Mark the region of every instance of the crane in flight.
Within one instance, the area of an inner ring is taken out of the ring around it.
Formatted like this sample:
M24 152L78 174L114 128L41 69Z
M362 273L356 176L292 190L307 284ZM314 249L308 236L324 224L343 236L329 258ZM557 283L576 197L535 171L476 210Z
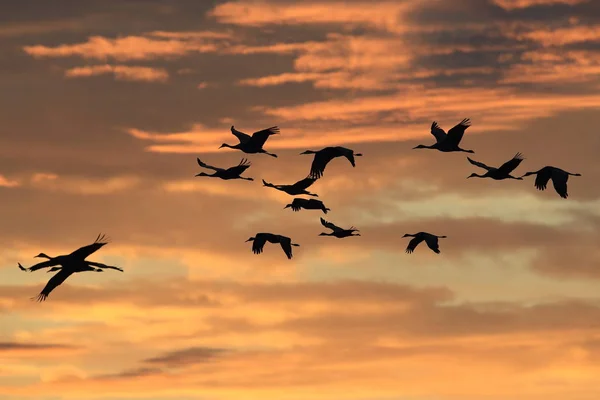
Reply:
M353 167L355 167L355 156L362 156L362 153L356 153L351 149L339 146L335 146L333 147L326 147L317 151L307 150L301 153L301 155L308 154L314 154L314 156L310 171L309 176L316 179L321 178L328 163L335 158L344 156L350 162Z
M537 171L525 173L521 178L533 175L537 175L534 184L537 189L541 191L546 189L548 181L551 179L555 190L559 195L561 197L565 199L568 197L567 186L567 182L570 176L581 176L581 174L568 172L556 167L550 166L546 166Z
M353 234L360 231L353 226L348 229L344 229L339 227L332 223L327 221L320 217L321 224L325 227L333 231L329 233L322 232L319 236L332 236L338 238L343 238L353 236L361 236L360 233Z
M453 127L446 133L435 120L432 124L430 131L437 141L432 145L418 145L412 149L435 149L442 152L461 152L474 153L474 150L466 150L459 147L459 145L467 128L471 126L470 119L466 118Z
M434 235L430 233L424 232L419 232L415 234L406 234L402 237L414 237L410 241L406 249L406 253L411 254L419 244L424 241L431 250L437 254L440 253L438 241L438 238L446 238L446 236L440 236Z
M197 162L200 167L216 171L212 174L208 174L204 172L201 172L195 175L197 177L213 177L223 179L223 180L240 179L251 181L253 181L253 178L240 176L245 170L251 166L251 163L246 159L242 159L240 163L236 166L230 167L226 169L221 168L212 166L207 164L203 162L197 157Z
M232 124L231 129L231 133L239 139L239 143L235 145L230 145L224 142L219 148L227 147L240 150L245 153L252 154L262 153L273 157L277 157L277 154L270 153L263 149L264 144L271 135L280 134L279 127L275 126L255 132L251 136L243 132L236 130Z
M293 256L292 251L292 246L300 246L299 244L293 243L289 237L281 235L269 233L258 233L254 236L249 238L246 242L253 241L252 248L253 253L258 254L262 253L264 246L266 242L275 243L273 244L279 243L282 249L286 255L288 259L292 259Z
M524 158L523 158L521 153L517 153L512 159L506 162L498 168L487 166L486 164L473 160L467 156L468 161L472 164L486 170L487 171L484 175L480 175L476 173L473 173L466 178L476 177L483 178L491 178L495 180L513 179L518 180L522 180L522 177L515 177L509 174L517 168Z

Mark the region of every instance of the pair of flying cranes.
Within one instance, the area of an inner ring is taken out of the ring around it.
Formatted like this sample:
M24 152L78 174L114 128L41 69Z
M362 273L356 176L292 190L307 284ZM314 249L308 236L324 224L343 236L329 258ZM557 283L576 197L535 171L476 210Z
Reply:
M19 262L19 269L26 271L34 271L45 268L52 268L47 272L58 271L35 299L42 302L47 298L50 292L74 273L89 271L101 272L105 269L124 271L120 268L86 260L86 258L110 241L103 235L99 235L93 243L76 250L70 254L53 257L41 253L37 256L48 260L25 269ZM497 167L492 167L467 157L470 163L487 171L482 175L474 173L467 177L490 178L496 180L512 179L521 180L526 176L536 175L534 186L543 192L551 178L555 191L563 198L568 198L567 183L569 176L582 176L578 173L571 173L552 166L546 166L537 171L528 172L520 177L510 175L524 159L521 153L517 153L512 159ZM355 168L355 157L363 155L341 146L324 147L320 151L307 150L299 154L313 154L314 156L308 176L292 185L276 185L262 180L264 186L276 189L293 196L302 195L317 197L319 195L306 191L315 181L321 178L328 163L336 157L345 157ZM467 117L446 133L434 120L430 131L437 141L432 145L418 145L412 149L433 149L443 152L459 152L474 153L474 151L462 149L459 145L467 128L472 125ZM218 148L226 147L239 150L248 154L266 154L277 159L277 155L266 151L263 147L270 135L280 134L279 128L275 126L255 132L249 135L237 130L232 125L231 132L238 138L239 143L235 145L224 143ZM221 168L209 165L197 158L197 162L201 168L213 170L212 174L201 172L194 176L199 177L211 177L225 180L240 179L253 181L253 178L240 176L252 165L247 159L242 159L238 165L227 168ZM262 253L264 246L267 242L275 244L279 243L288 259L292 259L292 246L300 246L285 235L261 232L250 238L245 242L253 241L252 250L256 255ZM424 232L413 234L406 234L402 237L412 237L406 249L406 253L412 253L423 240L433 252L440 254L438 239L447 237ZM284 207L297 212L302 209L311 210L321 210L325 215L329 210L322 201L315 199L294 198L292 202ZM359 230L352 226L346 230L320 217L321 224L332 231L327 233L323 232L318 236L332 236L340 239L353 236L360 236Z

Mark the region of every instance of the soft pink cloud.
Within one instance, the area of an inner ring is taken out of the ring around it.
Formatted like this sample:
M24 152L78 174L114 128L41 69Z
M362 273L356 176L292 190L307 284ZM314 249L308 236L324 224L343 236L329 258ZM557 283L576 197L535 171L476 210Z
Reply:
M153 82L166 82L169 76L168 72L162 68L156 68L136 66L114 65L105 64L103 65L96 65L72 68L65 71L65 76L71 78L97 76L107 74L113 74L117 80L119 80Z

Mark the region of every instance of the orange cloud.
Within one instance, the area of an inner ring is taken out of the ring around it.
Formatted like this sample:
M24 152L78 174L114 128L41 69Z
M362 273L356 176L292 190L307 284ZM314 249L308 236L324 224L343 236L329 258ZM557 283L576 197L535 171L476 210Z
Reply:
M0 175L0 187L17 187L21 185L19 181L7 178L1 174Z
M351 2L333 1L329 2L317 1L308 1L300 3L277 3L262 1L253 1L241 0L217 5L208 15L214 17L220 22L241 25L258 26L270 24L329 24L366 25L376 28L392 31L401 31L402 27L400 21L402 14L411 4L410 2L379 2L375 8L368 2Z
M521 9L535 6L539 6L559 4L574 5L582 3L589 1L590 0L492 0L495 4L507 10Z
M30 185L36 188L55 191L63 191L71 193L87 195L109 194L131 188L139 184L140 182L139 178L131 176L123 176L106 179L92 179L80 177L62 177L55 174L43 173L36 173L31 178Z
M557 46L562 46L570 44L586 42L593 42L600 39L600 25L587 26L585 25L576 25L564 28L551 29L534 29L528 32L520 33L516 35L516 38L523 40L532 40L541 43L544 47Z
M600 73L600 55L592 52L578 51L564 52L566 51L535 51L524 53L521 59L527 63L513 65L506 71L504 77L500 82L513 84L516 83L535 82L558 83L571 83L591 81L596 81Z
M167 70L160 68L156 68L135 66L113 65L103 64L105 65L97 65L71 68L65 71L65 76L72 78L79 77L87 77L108 74L113 74L117 80L156 82L166 82L169 76Z
M128 36L111 39L100 36L90 36L87 42L69 45L65 44L54 47L50 47L41 45L25 46L24 51L35 58L50 57L63 57L78 56L88 59L94 59L105 60L111 58L119 61L138 60L145 60L169 57L179 57L189 53L198 53L213 52L217 50L217 45L203 38L198 39L186 37L186 40L179 38L155 39L142 36Z

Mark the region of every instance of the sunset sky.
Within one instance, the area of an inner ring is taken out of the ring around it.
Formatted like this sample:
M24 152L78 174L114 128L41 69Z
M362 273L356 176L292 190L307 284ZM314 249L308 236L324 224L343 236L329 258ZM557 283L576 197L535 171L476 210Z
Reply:
M600 388L600 0L402 0L387 1L21 0L0 5L0 400L598 400ZM477 152L471 158L497 167L521 151L525 157L514 176L550 165L583 175L569 179L569 199L560 199L550 184L545 192L535 190L533 176L520 181L465 178L484 171L468 163L464 154L411 149L417 145L435 143L429 127L434 120L447 130L466 117L473 121L460 146ZM293 183L307 176L313 156L298 153L339 144L362 153L353 169L345 159L332 160L323 177L310 188L332 210L325 218L343 227L357 226L363 236L343 239L319 237L321 212L283 209L294 197L262 186L261 179L278 184ZM43 271L24 273L16 267L39 262L35 254L63 255L92 242L101 231L113 241L88 259L122 267L126 272L82 273L72 276L42 303L32 302L51 276ZM236 144L230 125L248 134L277 124L282 131L264 145L279 158L219 148L222 143ZM253 163L246 173L254 182L199 178L196 159L226 168L246 157ZM300 244L289 261L278 245L268 244L259 256L244 241L258 232L284 234ZM408 256L404 234L421 231L449 236L440 240L441 254L434 254L423 244Z

